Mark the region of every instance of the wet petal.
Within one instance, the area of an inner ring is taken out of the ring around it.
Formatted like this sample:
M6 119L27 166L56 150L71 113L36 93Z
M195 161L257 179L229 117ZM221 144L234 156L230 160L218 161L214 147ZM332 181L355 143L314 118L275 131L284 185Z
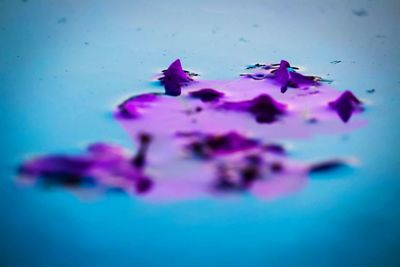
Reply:
M184 71L182 67L181 62L178 58L170 65L166 71L164 71L164 75L162 79L165 89L165 94L172 96L179 96L181 93L181 88L186 85L186 84L192 80L188 74Z
M310 166L310 168L309 172L312 173L328 172L346 166L348 166L348 162L342 159L334 159L330 160L314 163Z
M154 183L150 178L146 177L141 177L136 181L135 185L136 191L139 195L140 194L146 193L150 191L154 185Z
M363 110L362 109L362 102L358 99L355 96L351 91L346 91L340 95L336 100L329 102L329 104L330 108L335 109L337 113L343 122L348 122L354 112Z
M119 111L117 115L121 118L133 119L138 118L141 116L141 111L146 108L150 106L148 105L158 100L158 98L157 94L154 94L150 93L148 94L144 94L135 96L128 99L119 105L118 108Z
M49 185L60 185L77 188L86 188L90 183L92 190L113 190L118 189L122 191L129 192L135 191L138 193L144 193L150 190L153 186L153 182L149 177L144 174L144 166L138 168L133 164L132 156L126 153L122 148L112 145L101 143L97 143L89 146L86 153L82 155L56 156L46 156L35 158L22 164L20 168L20 174L22 179L34 182L43 182ZM144 153L143 151L137 153Z
M283 115L285 113L286 105L276 101L270 96L266 94L263 94L251 100L235 102L226 102L219 107L227 110L231 110L242 111L250 113L254 116L256 121L260 123L271 123L277 120L279 116Z
M205 135L199 134L191 138L192 139L190 143L187 147L192 153L193 155L201 157L206 158L212 157L220 155L229 154L246 150L256 147L259 144L258 141L241 135L235 132L231 132L221 135Z
M288 62L284 60L281 60L279 67L276 71L272 72L274 73L273 79L280 85L280 89L282 93L285 93L288 89L290 87L297 88L305 86L318 85L320 84L316 81L316 77L312 76L306 76L299 73L295 71L295 68L292 68Z
M72 157L60 155L60 156L54 155L56 156L41 157L30 161L22 165L20 169L20 173L24 175L35 176L52 176L50 177L59 176L82 176L86 175L95 162L89 158L81 157Z
M195 98L199 99L204 102L212 102L217 101L224 96L224 94L214 89L208 88L204 88L197 91L190 92L190 96L193 98Z

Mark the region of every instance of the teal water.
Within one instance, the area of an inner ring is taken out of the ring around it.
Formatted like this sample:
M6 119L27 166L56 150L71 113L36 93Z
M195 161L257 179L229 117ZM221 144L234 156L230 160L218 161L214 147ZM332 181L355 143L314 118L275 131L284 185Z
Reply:
M234 266L399 266L400 260L397 251L400 245L400 211L399 138L400 70L397 64L400 57L400 1L395 1L213 1L148 1L0 0L0 120L2 127L0 198L0 266L7 266ZM368 101L369 108L364 115L369 121L368 126L345 136L322 136L312 140L289 142L293 147L293 157L300 159L317 159L340 155L359 157L362 166L350 172L337 172L313 177L305 189L291 196L268 202L248 197L237 199L200 199L161 204L150 204L137 199L115 194L84 201L63 189L47 191L19 186L15 181L15 169L19 162L31 155L54 152L76 152L92 141L109 141L131 147L131 140L111 117L110 112L117 103L133 94L156 89L149 81L151 76L179 57L185 67L199 73L206 79L235 78L247 64L262 62L277 62L282 58L305 68L305 72L333 79L336 88L353 90L357 96ZM376 89L372 95L365 92L369 89ZM330 64L335 60L342 60L337 64Z

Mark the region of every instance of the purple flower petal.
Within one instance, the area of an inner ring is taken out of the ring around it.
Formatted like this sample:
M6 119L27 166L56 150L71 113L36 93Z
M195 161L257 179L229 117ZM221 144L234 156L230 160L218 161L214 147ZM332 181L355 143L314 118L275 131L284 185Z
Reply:
M146 159L149 146L149 145L151 141L151 136L148 134L146 134L142 133L141 135L140 133L139 139L140 145L139 143L139 148L132 162L134 166L138 169L142 169L145 167L146 163Z
M284 93L287 91L289 85L290 79L290 75L288 69L289 67L290 69L290 64L286 61L285 60L281 60L279 67L274 74L274 77L276 81L280 84L281 88L281 92Z
M191 78L183 69L179 58L172 63L164 73L162 80L163 83L165 88L165 94L172 96L179 96L181 93L181 88L187 84L189 82L193 80Z
M226 102L220 106L221 108L229 110L244 111L252 114L255 118L258 123L271 123L277 120L279 116L285 114L286 105L276 101L270 96L266 94L262 94L257 97L251 100L242 101L236 102Z
M329 160L316 163L312 164L309 171L311 173L317 173L326 172L338 169L344 167L348 166L348 164L345 160L339 159L331 159L333 160Z
M261 180L267 177L264 172L266 162L261 154L253 154L253 152L249 154L245 154L238 160L223 161L217 165L217 174L215 186L216 189L222 191L241 191L248 190L256 180Z
M317 77L313 76L309 76L303 75L297 72L293 71L294 72L290 72L290 85L295 88L297 88L303 86L315 86L320 84L317 81Z
M282 154L282 155L286 153L286 151L284 147L282 145L278 144L267 144L263 146L263 149L266 151L278 154Z
M214 188L219 191L225 192L228 191L252 191L265 195L262 197L268 197L276 193L276 187L280 190L286 191L286 188L295 187L303 185L304 175L304 168L297 168L291 165L289 162L281 160L271 160L271 154L267 157L261 154L254 154L252 152L249 154L245 154L238 159L224 160L220 161L216 167L216 180L214 184ZM288 175L291 180L286 180ZM263 185L267 185L266 189ZM280 184L282 180L284 183ZM264 193L261 191L267 191ZM270 186L272 184L275 186Z
M81 176L86 175L95 162L90 159L82 157L78 157L60 156L55 155L55 156L44 157L38 158L27 163L22 165L20 169L20 173L26 175L30 175L35 176L39 175L46 176Z
M289 62L283 60L282 59L279 65L279 68L273 72L274 74L273 78L274 78L277 83L281 86L281 92L284 93L289 89L287 88L291 87L296 88L304 86L318 85L319 83L316 81L316 77L312 76L306 76L299 73L295 71L295 69L290 66Z
M139 193L144 193L150 190L153 186L153 182L148 176L144 175L144 164L137 166L134 163L131 156L125 153L124 150L118 147L100 143L89 145L87 154L76 156L46 156L33 159L23 164L20 168L20 176L31 181L45 182L45 184L71 186L78 188L86 188L88 184L99 189L117 189L128 192L134 190ZM144 155L147 149L148 141L144 140L137 154ZM146 139L143 134L139 139Z
M208 158L220 155L229 154L246 150L256 147L259 144L257 140L251 139L241 135L235 132L231 132L221 135L195 135L194 140L186 147L191 151L193 155L203 158Z
M217 101L224 96L224 94L216 90L209 88L204 88L197 91L190 92L190 96L193 98L195 98L199 99L203 102L212 102Z
M143 176L138 179L135 184L135 188L137 193L140 194L146 193L150 191L154 185L154 183L150 178Z
M358 99L355 96L351 91L346 91L340 95L335 101L332 101L328 103L330 107L336 111L343 122L348 122L354 112L363 110L362 109L362 102Z
M158 95L157 94L147 93L149 94L144 94L135 96L130 98L122 103L118 106L119 112L118 114L120 118L133 119L139 118L141 115L141 109L148 107L149 104L156 101L158 99Z

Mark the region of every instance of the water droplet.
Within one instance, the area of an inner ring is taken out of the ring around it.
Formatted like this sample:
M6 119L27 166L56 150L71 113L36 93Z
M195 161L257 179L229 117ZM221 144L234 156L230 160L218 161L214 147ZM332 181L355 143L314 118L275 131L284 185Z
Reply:
M63 17L57 20L58 25L59 24L63 24L67 23L67 18L65 17Z
M366 16L368 16L368 13L366 9L362 8L354 10L353 9L352 13L357 16L361 17Z

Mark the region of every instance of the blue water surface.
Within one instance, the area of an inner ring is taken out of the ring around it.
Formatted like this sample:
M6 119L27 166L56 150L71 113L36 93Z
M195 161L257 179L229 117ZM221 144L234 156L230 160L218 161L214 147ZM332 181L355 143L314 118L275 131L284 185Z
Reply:
M122 0L0 0L0 118L2 138L0 175L0 266L31 267L127 266L176 266L400 266L400 194L399 155L400 57L400 2L363 0L342 1L286 0L232 1ZM260 62L276 63L283 59L305 68L305 72L334 80L332 85L340 89L350 89L367 103L368 108L364 115L369 121L368 126L346 135L317 137L311 140L291 141L293 158L313 160L335 156L357 156L362 164L352 171L341 171L312 177L307 187L296 194L269 202L246 196L238 199L198 199L169 203L149 203L123 195L113 194L83 201L64 189L48 190L20 186L15 181L15 170L20 162L32 155L57 152L70 153L78 152L91 142L100 141L112 142L134 148L128 136L111 117L111 111L116 104L130 95L151 90L162 90L149 82L153 74L164 68L178 57L186 68L201 74L204 79L235 78L248 64ZM375 89L375 93L367 94L369 89Z

